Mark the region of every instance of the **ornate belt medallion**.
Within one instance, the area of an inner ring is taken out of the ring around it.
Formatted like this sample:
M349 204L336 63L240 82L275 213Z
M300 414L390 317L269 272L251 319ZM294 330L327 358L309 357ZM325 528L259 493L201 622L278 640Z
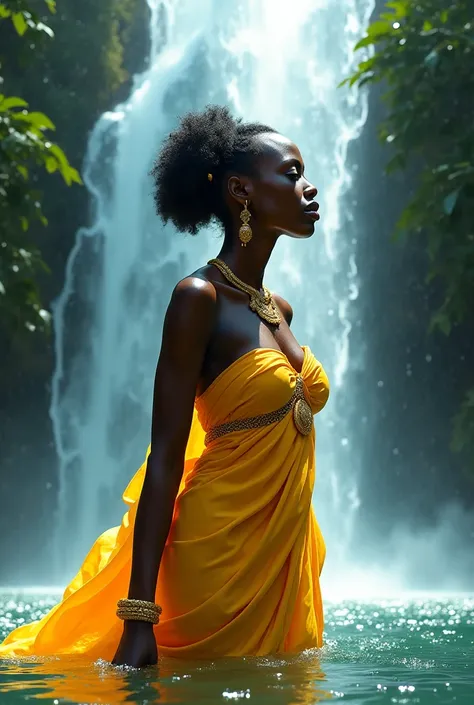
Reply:
M313 415L312 410L304 395L303 380L301 376L298 376L293 394L287 403L281 408L266 414L245 419L239 419L211 428L206 435L205 441L206 445L217 438L232 432L246 430L263 427L280 421L285 417L290 410L293 410L293 419L298 432L305 436L309 435L313 427Z

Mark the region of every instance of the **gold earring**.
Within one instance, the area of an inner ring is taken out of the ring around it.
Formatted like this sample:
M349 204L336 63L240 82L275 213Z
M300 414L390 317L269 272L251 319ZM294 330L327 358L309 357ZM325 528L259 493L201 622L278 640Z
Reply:
M252 230L248 223L251 217L251 215L247 207L247 201L246 199L244 208L240 214L240 218L243 223L239 230L239 238L241 241L241 246L245 247L250 240L251 240L253 235Z

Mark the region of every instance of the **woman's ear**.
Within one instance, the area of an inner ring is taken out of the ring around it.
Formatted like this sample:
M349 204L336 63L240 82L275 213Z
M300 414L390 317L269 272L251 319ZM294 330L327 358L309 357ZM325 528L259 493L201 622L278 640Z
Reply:
M239 204L244 205L246 201L251 201L251 193L252 189L249 181L242 177L233 176L228 179L228 190L233 199L237 201Z

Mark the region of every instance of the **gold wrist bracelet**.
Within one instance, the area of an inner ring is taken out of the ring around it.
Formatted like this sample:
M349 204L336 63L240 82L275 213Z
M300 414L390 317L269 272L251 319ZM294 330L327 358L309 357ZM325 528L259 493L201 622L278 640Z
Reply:
M142 600L130 599L120 599L117 604L116 616L125 621L143 621L158 624L160 616L162 612L162 608L155 603Z

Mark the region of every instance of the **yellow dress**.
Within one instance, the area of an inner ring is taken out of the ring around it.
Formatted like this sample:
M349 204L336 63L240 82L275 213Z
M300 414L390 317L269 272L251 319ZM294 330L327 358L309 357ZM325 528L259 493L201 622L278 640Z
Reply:
M212 427L236 419L244 419L282 408L291 396L298 375L282 352L260 347L243 355L222 373L197 400L186 453L185 468L158 577L155 600L164 608L160 624L154 628L160 654L180 658L204 658L295 652L322 645L323 615L319 578L325 556L325 545L311 506L315 472L315 428L306 436L298 432L291 411L281 420L268 426L229 433L205 445L205 433ZM65 590L62 601L39 621L16 628L0 646L0 657L74 655L89 660L112 660L124 626L115 614L117 600L127 595L131 566L133 526L146 467L146 460L126 488L123 498L128 508L120 526L106 531L95 542L74 579ZM325 405L329 391L326 373L306 346L302 374L305 395L315 414Z

